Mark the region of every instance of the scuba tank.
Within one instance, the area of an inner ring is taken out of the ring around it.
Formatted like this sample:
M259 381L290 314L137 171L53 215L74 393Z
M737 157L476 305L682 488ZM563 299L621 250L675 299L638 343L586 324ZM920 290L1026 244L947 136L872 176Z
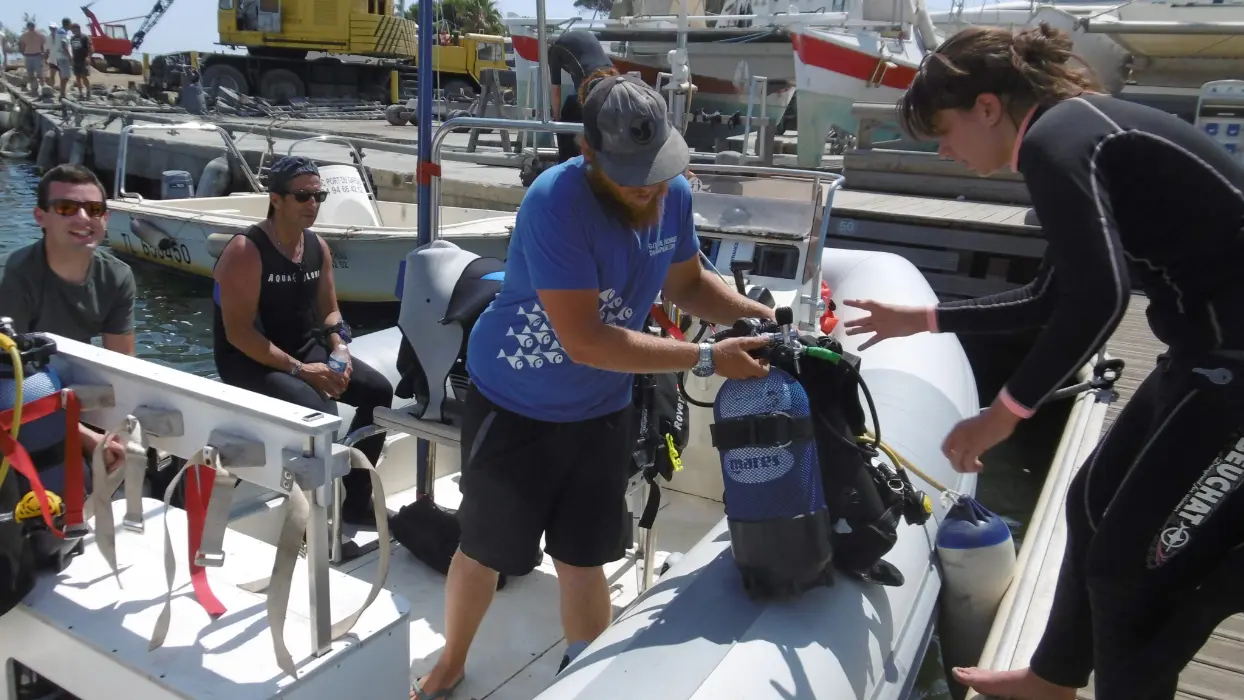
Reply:
M41 569L63 570L73 556L82 552L82 506L85 496L81 452L77 438L77 400L69 393L62 394L62 381L49 363L56 350L54 341L42 334L16 335L8 318L0 318L0 450L4 453L0 469L0 615L15 606L33 588L35 572ZM74 486L75 495L62 499L67 482ZM66 462L72 464L74 480L67 478Z
M808 394L797 379L776 363L765 378L725 379L713 403L714 423L710 428L713 444L719 451L725 487L724 500L733 556L749 596L756 600L791 598L816 585L832 585L830 515L825 498ZM775 330L777 326L743 318L731 330L715 335L714 340Z
M922 526L933 512L928 497L913 486L904 469L892 469L877 457L881 429L868 436L859 394L862 390L875 427L879 424L876 409L858 368L859 359L844 352L840 344L829 336L797 336L790 328L793 314L788 307L775 309L775 320L741 319L730 329L712 336L713 343L729 337L768 335L771 343L752 355L770 360L770 372L765 378L724 381L712 406L715 423L709 429L721 459L732 552L751 598L791 597L819 584L832 585L831 567L867 583L899 587L905 582L900 571L881 558L896 544L899 522Z

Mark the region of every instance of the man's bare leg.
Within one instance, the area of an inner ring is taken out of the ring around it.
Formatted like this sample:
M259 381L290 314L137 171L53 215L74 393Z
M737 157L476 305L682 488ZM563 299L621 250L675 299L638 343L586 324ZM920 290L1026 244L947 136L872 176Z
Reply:
M449 569L446 582L446 608L445 612L446 640L445 648L431 671L418 681L418 687L425 695L434 696L438 692L456 684L463 677L468 650L492 601L498 583L498 573L468 557L459 550L455 554ZM416 693L412 692L410 698L417 698Z
M554 560L559 583L562 621L567 646L580 642L591 642L607 628L612 618L612 609L607 580L601 567L576 567Z
M1075 700L1077 689L1056 685L1039 677L1028 668L1005 671L994 671L977 668L954 668L952 672L956 680L963 685L976 691L981 694L1009 700Z

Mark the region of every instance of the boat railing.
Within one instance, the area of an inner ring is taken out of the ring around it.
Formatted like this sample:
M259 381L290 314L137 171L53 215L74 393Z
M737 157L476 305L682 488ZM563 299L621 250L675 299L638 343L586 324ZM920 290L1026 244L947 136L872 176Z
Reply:
M352 157L352 164L359 173L365 190L377 219L383 226L383 221L378 206L378 199L372 187L368 173L363 165L363 156L350 139L338 135L326 134L299 139L290 145L287 151L287 155L292 155L296 147L300 144L315 142L333 143L346 146L350 150Z
M448 134L459 128L479 128L523 130L539 132L577 134L583 133L583 125L579 123L496 118L456 117L443 122L433 134L429 159L430 172L435 173L440 171L442 147ZM832 192L840 188L846 181L843 175L813 170L758 166L708 164L696 164L695 171L728 175L772 176L811 180L815 187L825 180L829 183L827 206L832 205ZM429 242L439 238L439 214L441 191L441 177L432 175L431 182Z
M117 151L117 162L115 170L114 199L142 199L140 194L128 192L125 188L127 170L128 148L130 138L134 131L165 131L173 134L178 131L190 131L215 132L221 137L229 154L239 166L248 182L256 192L263 192L264 188L241 154L229 133L219 125L199 122L187 122L176 124L132 124L122 128Z

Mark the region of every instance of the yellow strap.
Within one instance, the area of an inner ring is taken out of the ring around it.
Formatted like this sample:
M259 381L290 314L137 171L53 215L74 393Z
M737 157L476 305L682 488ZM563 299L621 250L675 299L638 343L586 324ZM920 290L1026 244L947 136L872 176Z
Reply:
M666 433L665 438L671 463L675 472L681 471L683 466L678 449L675 445L673 435Z

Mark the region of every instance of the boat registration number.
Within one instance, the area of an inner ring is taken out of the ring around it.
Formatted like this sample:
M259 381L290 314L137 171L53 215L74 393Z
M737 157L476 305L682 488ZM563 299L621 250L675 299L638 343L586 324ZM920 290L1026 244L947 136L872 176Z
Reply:
M174 262L187 265L192 264L190 252L187 246L181 243L176 243L163 250L149 246L146 242L140 242L143 255L149 257L164 261Z

